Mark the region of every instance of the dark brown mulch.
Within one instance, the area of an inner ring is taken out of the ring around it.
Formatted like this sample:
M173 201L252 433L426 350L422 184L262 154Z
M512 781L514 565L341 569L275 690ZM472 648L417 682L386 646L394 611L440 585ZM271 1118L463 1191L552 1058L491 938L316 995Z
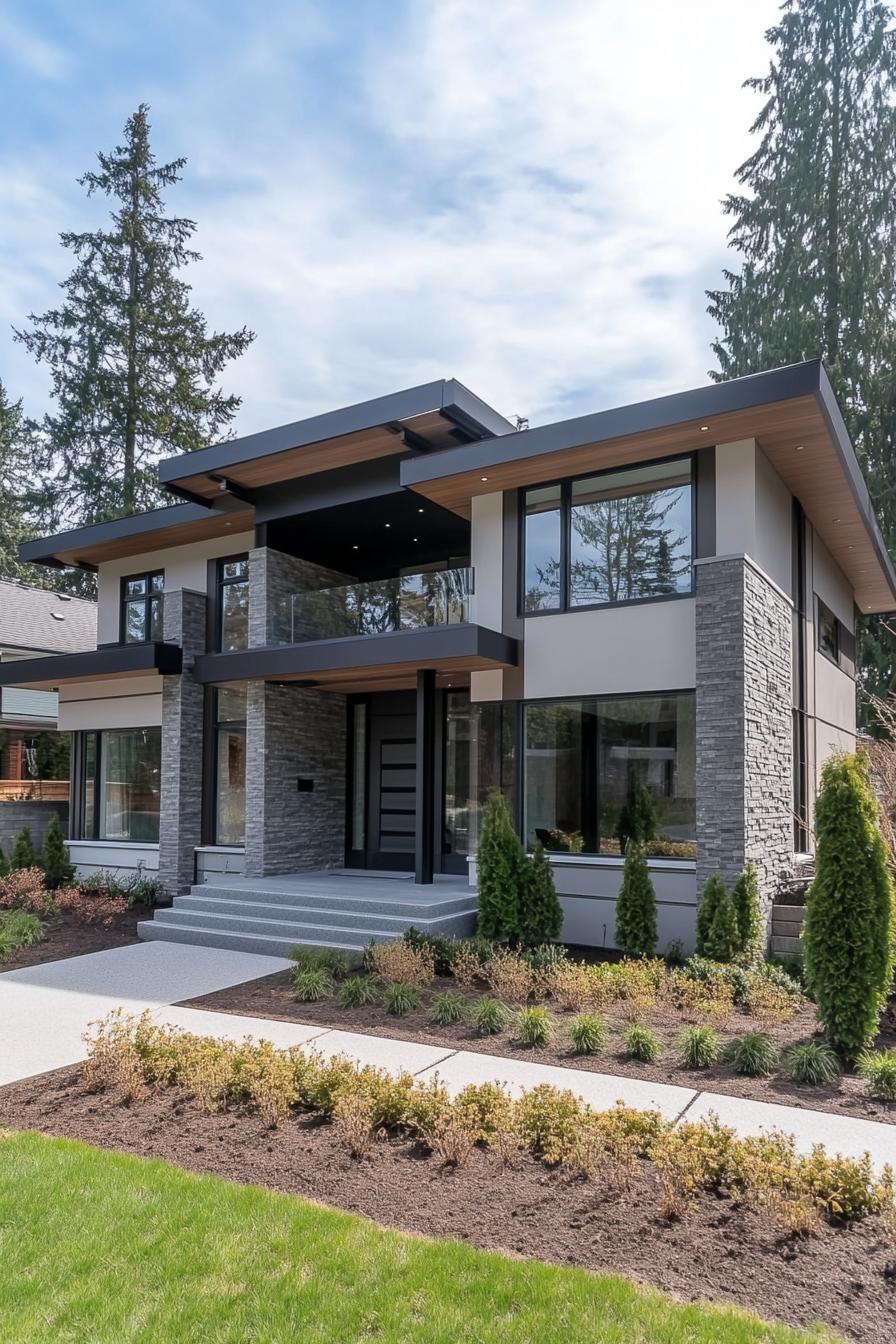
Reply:
M768 1079L743 1078L727 1063L694 1072L678 1065L675 1043L684 1023L668 1006L656 1005L645 1021L663 1040L663 1054L653 1066L628 1059L622 1052L622 1034L626 1026L620 1010L612 1006L603 1012L613 1030L608 1048L597 1057L574 1056L562 1025L574 1015L556 1013L560 1025L554 1042L542 1049L531 1050L514 1039L512 1026L499 1035L480 1037L465 1025L442 1028L431 1025L428 1006L433 994L455 984L449 979L437 980L424 994L420 1009L397 1020L378 1005L344 1010L333 998L316 1003L296 1002L288 970L190 1000L188 1005L222 1012L314 1024L507 1057L523 1058L541 1063L640 1078L785 1105L852 1115L896 1125L896 1106L867 1097L863 1080L847 1075L834 1087L799 1086L782 1074ZM808 1004L790 1023L769 1029L781 1050L798 1041L812 1038L816 1025L813 1006ZM755 1021L737 1012L722 1034L726 1039L757 1028ZM882 1032L879 1046L896 1044L891 1022Z
M137 941L136 926L139 921L152 918L153 909L145 905L134 905L113 919L109 925L81 922L69 914L62 915L60 919L47 922L45 939L40 943L16 951L6 960L0 962L0 973L44 963L131 944Z
M32 1129L138 1155L167 1159L185 1168L294 1193L412 1232L460 1239L481 1247L624 1276L665 1290L684 1300L733 1301L765 1317L805 1326L820 1320L861 1344L892 1344L896 1333L896 1252L884 1244L877 1220L868 1219L849 1230L827 1227L809 1240L787 1240L760 1214L719 1196L704 1196L686 1222L670 1223L659 1216L656 1179L646 1163L625 1198L603 1198L596 1184L571 1178L527 1158L508 1170L492 1155L478 1150L463 1169L446 1170L414 1144L398 1138L377 1142L370 1160L352 1161L330 1127L305 1118L292 1121L276 1132L264 1128L257 1116L236 1110L211 1116L200 1112L181 1089L160 1090L129 1108L104 1095L85 1095L78 1066L0 1088L0 1125Z

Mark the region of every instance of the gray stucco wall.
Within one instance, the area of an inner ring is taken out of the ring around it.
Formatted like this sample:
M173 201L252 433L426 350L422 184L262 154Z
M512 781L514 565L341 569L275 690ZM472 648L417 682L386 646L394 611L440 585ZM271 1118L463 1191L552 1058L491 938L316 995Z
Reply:
M194 659L206 649L206 594L187 590L177 590L164 595L164 634L167 641L181 644L183 651L183 670L180 675L163 677L162 694L161 781L159 848L159 879L166 892L172 896L188 889L194 880L194 850L201 842L204 689L192 676Z

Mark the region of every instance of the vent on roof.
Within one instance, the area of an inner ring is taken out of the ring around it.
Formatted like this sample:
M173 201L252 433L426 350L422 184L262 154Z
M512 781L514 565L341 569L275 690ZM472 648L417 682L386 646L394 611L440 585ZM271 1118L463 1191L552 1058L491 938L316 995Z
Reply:
M64 621L66 617L65 618L65 613L54 610L51 610L50 615L55 619L59 621Z
M62 593L57 593L56 595L58 600L62 602L68 602L72 600L71 595Z

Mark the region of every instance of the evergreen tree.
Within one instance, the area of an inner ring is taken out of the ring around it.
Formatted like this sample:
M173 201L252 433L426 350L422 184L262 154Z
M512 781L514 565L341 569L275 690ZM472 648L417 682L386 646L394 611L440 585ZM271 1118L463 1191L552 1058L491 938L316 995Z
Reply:
M64 838L58 814L53 812L44 839L41 860L47 886L53 889L73 881L75 873Z
M524 866L527 862L525 851L516 833L507 804L500 790L494 789L487 796L477 854L479 933L489 939L518 938L520 934L520 890L524 877Z
M767 32L773 56L768 74L746 82L766 100L751 129L760 138L755 152L736 173L745 193L727 196L724 208L734 221L728 238L743 260L739 270L724 270L726 288L709 292L709 310L723 330L714 347L721 380L809 358L823 357L881 513L884 536L892 554L896 548L896 454L891 450L896 423L893 371L896 364L896 240L892 225L896 183L896 40L890 7L875 0L784 0L781 21ZM868 689L883 695L896 683L896 646L881 617L864 618L860 650L861 674Z
M65 295L60 307L29 317L31 328L15 334L37 360L49 366L57 408L45 421L47 444L47 506L54 521L90 522L127 514L163 502L153 469L159 457L195 450L222 436L240 404L238 397L225 395L214 383L224 366L244 352L254 337L246 328L234 333L209 333L203 316L190 305L190 287L177 273L200 256L188 246L196 227L192 220L166 216L162 192L180 180L185 158L158 166L151 148L147 105L141 105L125 124L124 142L109 154L98 154L99 168L78 179L90 196L98 192L115 202L109 229L61 235L62 244L74 253L77 265L61 286Z
M649 956L656 950L657 934L656 894L650 877L643 846L632 839L626 849L622 885L617 899L614 940L617 947L626 953Z
M696 951L698 955L708 957L712 955L709 950L710 932L718 905L726 899L727 893L723 879L719 873L714 873L705 884L698 905L696 921Z
M819 1019L833 1048L852 1060L874 1037L893 979L893 897L884 842L880 833L878 806L869 782L867 762L862 756L844 756L826 761L815 810L816 852L816 876L808 892L803 933L805 968L808 987L816 1001Z
M32 496L31 475L36 446L36 429L24 416L21 401L11 402L0 380L0 578L23 581L34 586L44 586L41 570L18 559L18 546L32 536L35 530L28 517L28 503Z
M617 828L621 851L625 855L629 841L645 844L655 837L656 829L656 808L650 791L640 774L633 772L630 776L625 803L620 810Z
M9 868L14 869L23 869L32 867L37 865L37 857L30 828L26 825L22 827L16 838L9 862Z
M518 923L520 940L525 947L535 947L559 938L563 924L563 911L556 893L552 867L543 843L537 842L531 858L525 861L520 892L520 905Z
M70 760L70 736L65 733L40 733L36 739L36 766L37 778L43 780L64 780L69 778Z
M9 862L6 858L2 845L0 845L0 877L6 876L10 870Z
M738 950L739 936L736 912L731 896L723 883L717 894L705 940L705 955L714 961L728 963L733 960Z
M736 881L732 891L732 898L737 924L737 954L745 960L751 962L761 959L763 950L763 936L762 919L759 904L758 885L756 869L752 863L748 863Z

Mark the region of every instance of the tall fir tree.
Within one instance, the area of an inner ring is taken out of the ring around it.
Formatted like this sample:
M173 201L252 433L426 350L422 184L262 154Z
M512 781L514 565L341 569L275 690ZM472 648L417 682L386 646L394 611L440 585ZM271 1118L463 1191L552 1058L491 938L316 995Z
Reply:
M35 532L28 514L28 506L33 494L32 472L37 432L35 426L24 416L21 399L13 403L0 380L0 578L22 581L37 586L43 586L42 574L36 567L23 562L18 558L18 546Z
M98 192L114 201L110 228L81 233L63 232L61 242L76 256L75 268L61 286L65 296L60 306L29 318L30 328L14 333L36 359L49 367L57 409L46 418L45 504L51 523L90 522L128 514L163 502L152 468L160 457L196 450L223 436L241 401L214 385L223 367L245 351L255 336L245 328L233 333L209 333L204 316L190 305L190 287L178 273L200 257L188 246L197 225L191 220L166 215L162 192L181 180L184 157L159 166L152 151L147 106L143 103L126 123L123 144L98 157L98 171L87 172L78 180L90 196Z
M896 379L896 238L892 226L896 187L896 45L891 7L876 0L784 0L780 21L766 33L773 52L768 74L746 82L766 100L751 129L759 138L757 150L736 172L745 193L728 195L723 205L734 221L728 239L741 258L740 270L724 270L725 288L708 292L709 310L723 331L712 347L720 365L713 377L726 379L809 358L823 357L863 465L891 553L896 553ZM883 695L896 684L896 644L879 616L864 619L860 648L861 675L867 688Z

